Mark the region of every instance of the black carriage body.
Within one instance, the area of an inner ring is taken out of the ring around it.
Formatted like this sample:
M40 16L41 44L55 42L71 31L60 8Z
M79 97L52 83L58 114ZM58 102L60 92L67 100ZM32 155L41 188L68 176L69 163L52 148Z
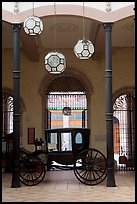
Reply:
M65 165L69 165L74 164L74 159L78 153L79 153L84 150L89 148L90 134L90 129L88 128L60 128L56 129L46 129L45 132L46 148L48 153L48 157L50 162L54 161L60 164ZM64 146L64 138L68 141L69 141L69 145L67 144L65 144L67 146Z
M21 158L20 169L20 181L24 184L30 186L36 185L42 181L46 175L46 171L52 169L57 168L63 170L73 170L76 177L80 182L86 185L90 185L91 186L96 185L104 181L107 175L107 164L105 155L97 149L89 147L90 137L90 129L86 128L61 128L57 129L45 129L45 139L46 149L44 150L37 149L38 142L35 143L36 150L31 153L22 149L23 153ZM40 142L40 145L44 144ZM44 160L42 159L44 155Z

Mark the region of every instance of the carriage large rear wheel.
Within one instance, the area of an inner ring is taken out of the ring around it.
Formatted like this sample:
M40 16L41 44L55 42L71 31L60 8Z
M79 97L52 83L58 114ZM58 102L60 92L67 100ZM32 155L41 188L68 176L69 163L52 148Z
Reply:
M42 162L40 158L32 156L27 156L23 158L21 158L20 167L20 179L21 183L22 183L28 186L33 186L38 184L44 179L46 171L44 163Z
M76 157L74 163L74 173L76 177L81 183L92 186L95 185L96 185L104 181L107 175L107 168L106 157L98 150L94 148L89 148L79 153Z

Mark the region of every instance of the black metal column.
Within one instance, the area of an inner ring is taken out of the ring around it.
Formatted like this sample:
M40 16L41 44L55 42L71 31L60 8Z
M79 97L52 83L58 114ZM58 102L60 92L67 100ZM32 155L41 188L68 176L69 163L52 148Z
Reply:
M105 53L106 67L105 71L106 75L106 133L107 151L107 182L106 186L109 187L114 187L116 186L115 182L114 171L114 156L113 137L113 116L112 97L112 63L111 44L111 37L112 23L104 23L105 37Z
M19 24L14 24L12 25L13 29L14 47L14 59L13 78L13 167L12 182L11 186L12 188L16 188L20 187L19 171L20 167L20 39L19 35L21 27L21 25Z

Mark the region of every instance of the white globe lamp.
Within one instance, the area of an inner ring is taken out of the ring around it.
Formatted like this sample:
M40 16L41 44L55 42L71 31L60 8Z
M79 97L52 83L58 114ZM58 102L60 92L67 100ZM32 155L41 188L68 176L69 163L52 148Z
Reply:
M94 47L91 41L86 39L82 39L84 40L79 40L77 43L74 48L74 52L76 56L80 59L88 59L93 55L94 51Z
M49 73L54 74L59 74L63 72L66 68L66 61L64 55L62 53L56 51L48 53L45 57L45 68Z
M43 30L43 24L40 18L36 16L31 16L27 18L24 22L23 26L24 30L28 35L32 35L32 36L40 34Z

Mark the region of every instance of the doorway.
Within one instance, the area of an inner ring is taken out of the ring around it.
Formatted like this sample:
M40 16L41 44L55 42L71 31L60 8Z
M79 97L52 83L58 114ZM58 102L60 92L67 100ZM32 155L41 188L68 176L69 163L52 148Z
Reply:
M68 128L83 128L87 127L87 101L86 94L83 92L50 92L48 95L48 123L47 125L48 129ZM72 151L72 147L71 134L69 133L63 133L62 136L62 151ZM57 140L56 135L54 132L50 137L50 145L55 146L56 146ZM78 141L81 139L79 135L78 140Z
M120 170L134 170L135 168L135 95L132 91L128 91L120 94L116 99L113 106L113 125L114 145L114 159L116 160L117 164L117 169Z
M50 92L48 95L48 120L47 127L51 129L56 128L65 128L80 127L82 128L87 127L87 101L86 94L83 92Z
M91 128L91 96L93 93L93 89L90 82L88 80L87 76L86 76L82 73L83 74L76 72L77 71L67 69L62 73L59 75L49 75L44 78L41 84L40 89L39 91L42 98L42 133L44 138L45 136L45 129L57 128L68 127L72 128L75 127L84 127Z

